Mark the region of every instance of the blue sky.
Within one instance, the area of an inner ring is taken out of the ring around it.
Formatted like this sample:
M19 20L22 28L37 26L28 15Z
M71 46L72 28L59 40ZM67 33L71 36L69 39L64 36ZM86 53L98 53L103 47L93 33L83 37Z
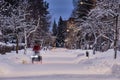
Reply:
M58 21L59 17L62 16L62 18L66 20L67 19L69 18L72 12L73 7L72 0L46 0L49 4L49 9L50 13L52 16L52 20L56 19L54 20Z

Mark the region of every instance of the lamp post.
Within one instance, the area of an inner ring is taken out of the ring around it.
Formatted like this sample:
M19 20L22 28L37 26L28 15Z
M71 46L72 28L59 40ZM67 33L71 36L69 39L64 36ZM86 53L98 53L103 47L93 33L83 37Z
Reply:
M116 22L115 20L116 24L115 22L115 33L114 46L114 50L115 54L114 55L114 59L118 58L117 57L117 50L118 44L117 46L118 42L118 33L119 35L118 28L118 20L119 16L118 13L115 17ZM116 12L117 14L117 9Z

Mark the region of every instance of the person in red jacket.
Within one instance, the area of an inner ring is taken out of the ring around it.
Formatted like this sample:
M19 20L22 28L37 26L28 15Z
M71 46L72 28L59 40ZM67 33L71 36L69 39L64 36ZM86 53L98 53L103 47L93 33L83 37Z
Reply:
M35 42L35 45L33 47L34 55L32 57L32 63L34 63L34 61L40 61L42 65L42 55L41 57L40 52L41 48L38 42Z
M34 44L33 50L35 53L35 55L38 55L40 50L41 49L39 44L36 42L35 41L35 46Z

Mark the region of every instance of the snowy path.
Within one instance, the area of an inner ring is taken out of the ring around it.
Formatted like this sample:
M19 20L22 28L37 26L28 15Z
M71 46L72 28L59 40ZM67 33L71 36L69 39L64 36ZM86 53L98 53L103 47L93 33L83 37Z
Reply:
M89 58L85 56L85 50L74 50L60 49L61 48L57 49L51 50L41 52L43 57L43 64L33 64L32 65L30 56L32 55L32 52L30 48L28 51L29 54L26 55L22 54L24 52L22 51L21 50L19 54L15 54L14 52L9 53L5 55L0 55L0 80L120 80L120 60L119 58L115 60L113 58L113 50L110 50L104 53L99 52L95 55L92 54L92 51L88 51L90 52L90 56ZM117 55L120 56L120 54ZM22 62L25 61L25 63ZM117 77L114 76L118 75L117 76Z

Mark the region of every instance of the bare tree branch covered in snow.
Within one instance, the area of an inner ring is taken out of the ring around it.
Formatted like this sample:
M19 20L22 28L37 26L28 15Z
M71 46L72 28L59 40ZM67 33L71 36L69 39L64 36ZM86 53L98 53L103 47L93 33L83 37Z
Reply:
M82 45L87 48L87 45L92 46L93 49L97 50L101 50L103 51L114 47L115 40L116 24L117 24L116 20L116 16L119 14L118 11L120 7L120 0L97 0L96 5L96 7L90 10L89 14L85 17L85 20L78 18L76 20L75 26L79 27L79 30L76 32L80 35L78 36L77 37L77 33L74 38L76 38L74 39L79 41L77 41L79 44L81 49Z
M48 10L49 7L47 2L42 0L38 1L40 0L35 1L33 0L29 1L31 0L20 0L16 1L16 0L15 1L11 0L10 1L8 0L4 1L6 0L0 0L0 29L1 29L5 39L6 44L8 42L17 43L16 46L18 46L18 43L26 43L24 44L25 46L25 50L27 47L27 45L31 45L34 41L36 39L45 40L46 37L50 38L51 36L49 32L50 22L49 20L50 18ZM15 39L9 39L9 37L13 37ZM17 50L16 52L18 53ZM13 2L15 3L12 3ZM8 41L9 40L11 41Z

